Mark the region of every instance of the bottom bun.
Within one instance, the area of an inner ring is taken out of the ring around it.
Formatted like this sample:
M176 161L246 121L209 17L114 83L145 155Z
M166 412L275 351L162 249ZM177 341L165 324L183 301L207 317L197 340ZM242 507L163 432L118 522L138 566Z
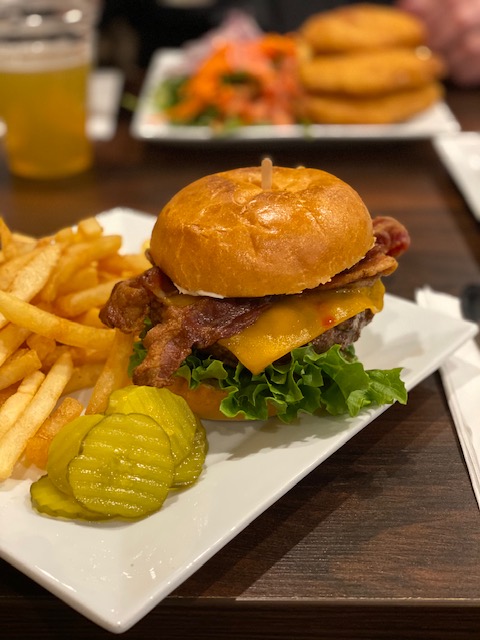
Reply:
M221 412L219 407L223 399L227 397L227 393L219 388L207 383L202 383L195 389L190 388L187 380L180 376L176 376L172 385L168 387L170 391L184 398L192 410L200 419L209 420L236 421L244 421L245 419L242 413L232 418L228 417ZM269 412L270 418L276 413L272 406Z

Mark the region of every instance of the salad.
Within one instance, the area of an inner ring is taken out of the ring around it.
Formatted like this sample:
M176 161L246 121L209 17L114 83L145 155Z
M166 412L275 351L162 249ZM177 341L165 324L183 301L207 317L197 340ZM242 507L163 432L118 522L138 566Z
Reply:
M156 106L173 125L206 125L220 129L228 129L246 125L259 124L283 125L298 122L295 106L301 90L297 74L297 48L293 36L275 34L265 34L252 39L232 41L220 40L191 74L172 75L159 85L154 98Z

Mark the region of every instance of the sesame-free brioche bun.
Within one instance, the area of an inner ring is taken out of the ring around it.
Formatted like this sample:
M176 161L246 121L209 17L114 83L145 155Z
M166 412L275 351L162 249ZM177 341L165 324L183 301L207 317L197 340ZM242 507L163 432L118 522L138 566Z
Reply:
M220 411L220 405L223 399L227 397L227 392L214 385L204 381L197 388L190 388L186 379L177 375L174 379L173 384L168 387L170 391L184 398L192 411L202 420L226 420L241 421L245 420L244 414L240 413L234 417L228 417ZM268 411L270 417L274 416L276 412L271 404Z
M262 189L262 170L259 166L236 169L206 176L190 184L177 193L160 212L151 236L150 255L155 264L184 292L223 297L257 297L276 294L294 294L327 282L335 275L357 263L374 244L371 216L357 192L337 177L318 169L273 167L270 188Z
M225 420L226 416L222 414L219 407L221 402L228 394L219 388L204 382L195 389L189 387L188 381L184 377L176 376L172 384L168 387L170 391L184 398L192 411L201 419L212 420ZM242 417L237 418L242 420Z

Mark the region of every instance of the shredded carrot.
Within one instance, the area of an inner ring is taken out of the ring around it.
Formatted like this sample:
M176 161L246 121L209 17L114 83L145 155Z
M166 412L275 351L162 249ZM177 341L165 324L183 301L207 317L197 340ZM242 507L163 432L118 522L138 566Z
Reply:
M276 34L267 34L255 40L244 42L225 42L218 45L211 54L201 64L194 75L188 78L180 90L178 102L165 111L169 121L180 124L193 124L206 114L210 114L211 124L221 125L235 120L242 125L265 123L276 124L287 124L295 122L294 100L300 93L300 84L297 77L297 68L296 45L293 37Z

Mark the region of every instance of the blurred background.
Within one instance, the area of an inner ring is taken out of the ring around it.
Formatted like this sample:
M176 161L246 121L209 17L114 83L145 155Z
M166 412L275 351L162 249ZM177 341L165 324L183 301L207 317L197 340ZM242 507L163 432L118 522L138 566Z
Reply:
M250 14L258 23L262 30L284 33L297 29L312 13L344 5L355 4L350 0L303 0L299 3L287 0L104 0L99 25L100 34L99 47L99 60L101 64L119 66L126 74L127 79L134 77L136 72L147 67L153 52L160 47L177 47L190 40L197 38L208 30L219 26L229 11L235 8ZM394 4L387 1L373 0L375 4Z
M126 74L127 79L135 75L137 70L146 68L154 50L163 47L177 47L187 41L194 39L222 22L229 10L235 8L251 15L257 22L262 30L284 33L297 29L311 14L350 4L359 4L353 0L304 0L297 2L286 0L102 0L100 14L99 60L102 64L119 66ZM477 86L480 82L480 0L372 0L371 4L391 5L408 11L418 16L426 26L429 40L428 44L443 55L449 66L450 77L458 84L466 86Z

